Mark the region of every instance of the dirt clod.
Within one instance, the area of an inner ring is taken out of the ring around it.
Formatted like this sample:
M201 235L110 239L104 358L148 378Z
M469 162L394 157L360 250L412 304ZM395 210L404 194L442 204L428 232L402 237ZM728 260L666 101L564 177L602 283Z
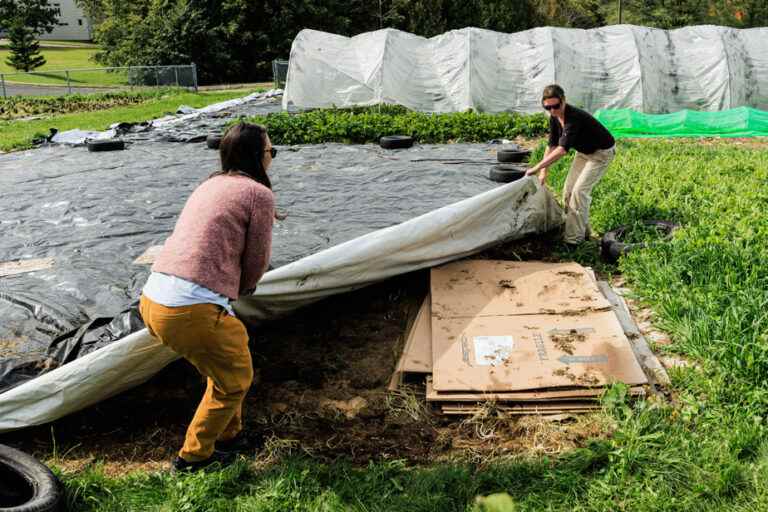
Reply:
M323 399L320 403L320 407L330 409L344 414L347 419L353 419L358 416L361 410L367 406L368 402L362 397L359 396L346 401Z
M503 280L500 280L498 284L502 288L508 289L514 292L516 290L516 286L513 284L511 280L505 280L507 279Z
M572 329L564 333L561 332L550 334L550 338L556 348L570 355L574 354L576 344L586 342L586 336L575 329Z

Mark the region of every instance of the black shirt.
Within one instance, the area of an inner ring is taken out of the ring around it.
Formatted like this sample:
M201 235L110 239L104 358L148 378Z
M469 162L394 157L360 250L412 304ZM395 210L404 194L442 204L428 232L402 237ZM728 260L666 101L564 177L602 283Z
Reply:
M563 127L555 116L550 116L550 132L548 145L552 147L561 146L567 151L572 148L583 154L590 154L601 149L608 149L615 145L615 140L608 130L588 112L566 104L565 109L565 126Z

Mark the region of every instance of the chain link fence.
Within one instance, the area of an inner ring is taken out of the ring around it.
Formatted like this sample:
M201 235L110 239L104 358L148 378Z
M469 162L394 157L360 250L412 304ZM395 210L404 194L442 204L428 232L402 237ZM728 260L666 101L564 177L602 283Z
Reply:
M198 90L198 85L196 64L188 65L162 66L140 66L72 69L49 71L4 73L0 73L0 94L4 97L19 95L62 95L66 94L115 91L144 87L177 87Z

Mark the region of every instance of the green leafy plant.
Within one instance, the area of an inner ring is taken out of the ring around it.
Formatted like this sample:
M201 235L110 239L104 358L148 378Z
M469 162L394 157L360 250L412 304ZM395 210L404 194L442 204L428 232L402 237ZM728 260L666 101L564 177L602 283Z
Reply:
M491 114L468 112L442 114L427 114L407 110L402 106L383 106L359 107L348 109L323 109L296 114L284 112L249 118L250 122L266 125L275 144L312 144L330 142L355 143L368 143L377 142L381 136L397 134L412 136L421 143L469 142L484 142L499 138L513 138L520 135L530 137L545 134L549 126L546 117L542 114L526 115L513 113Z

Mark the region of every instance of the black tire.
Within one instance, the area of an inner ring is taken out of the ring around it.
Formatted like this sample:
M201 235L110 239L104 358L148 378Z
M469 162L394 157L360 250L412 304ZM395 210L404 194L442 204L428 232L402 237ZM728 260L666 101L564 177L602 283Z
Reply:
M0 512L44 512L57 510L61 497L61 484L49 469L30 455L4 445L0 445Z
M497 152L497 158L499 162L504 163L516 163L523 162L527 161L530 156L531 151L527 150L518 150L502 149Z
M520 179L524 177L528 168L522 165L506 164L500 164L492 167L490 171L489 178L493 181L503 183L509 183Z
M403 149L412 147L414 143L413 137L401 135L393 135L381 137L379 143L382 148L387 149Z
M197 136L193 136L186 139L185 140L186 143L200 143L208 140L206 135L195 135Z
M125 141L118 139L106 139L102 140L86 140L88 151L93 152L124 150L125 148Z
M219 149L222 138L222 134L209 134L206 138L206 144L209 149Z
M640 248L646 247L648 243L625 243L622 241L627 230L631 226L621 226L603 234L601 241L601 256L603 260L609 263L616 263L620 257L626 255L631 251ZM674 230L680 226L674 222L659 220L649 220L642 223L649 226L654 226L664 232L664 237L658 241L662 241L670 239Z

